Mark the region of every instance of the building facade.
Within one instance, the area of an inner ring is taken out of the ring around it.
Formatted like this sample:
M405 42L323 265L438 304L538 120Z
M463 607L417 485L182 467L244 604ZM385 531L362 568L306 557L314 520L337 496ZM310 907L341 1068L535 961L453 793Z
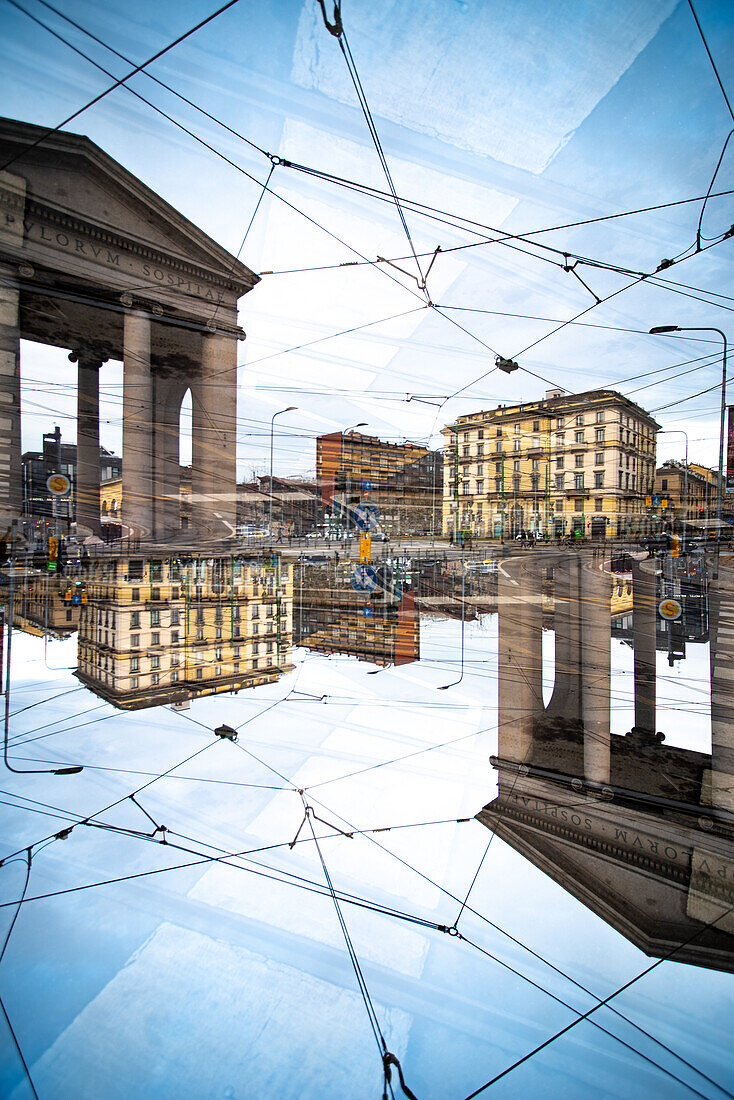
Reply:
M76 518L77 450L76 444L62 443L60 430L57 426L52 432L43 435L42 450L24 452L22 456L22 502L24 519L29 523L59 522L61 532L68 533L71 524ZM99 451L100 483L103 488L109 479L121 479L122 459L100 446ZM66 475L71 483L69 493L63 496L56 497L47 489L47 480L54 472Z
M660 527L682 530L684 522L694 526L701 526L716 518L718 472L696 464L688 464L687 477L685 463L669 460L656 469L654 495L661 498L660 505L651 504L651 512Z
M176 702L219 692L231 692L272 682L291 669L292 617L292 568L275 555L243 560L231 557L87 559L80 563L77 579L85 586L87 602L80 607L78 677L84 685L119 708L134 709Z
M359 501L368 500L379 508L381 529L391 536L425 533L433 529L434 518L437 527L440 517L442 455L425 447L410 443L392 443L353 431L346 433L335 432L318 438L316 460L317 482L326 521L335 529L350 526L350 514Z
M598 390L572 395L549 389L544 400L508 406L462 416L444 429L443 533L455 537L461 529L475 537L513 538L523 530L539 537L571 536L597 539L646 533L650 524L646 502L654 487L657 423L645 410L613 390Z

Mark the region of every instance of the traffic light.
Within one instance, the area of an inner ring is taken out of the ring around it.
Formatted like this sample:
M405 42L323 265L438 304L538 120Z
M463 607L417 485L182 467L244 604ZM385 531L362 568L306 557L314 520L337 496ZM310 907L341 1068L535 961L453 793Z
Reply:
M48 543L48 555L47 568L48 572L56 572L58 567L58 539L54 536L49 536Z
M670 543L671 557L679 557L680 549L680 541L678 535L672 535Z

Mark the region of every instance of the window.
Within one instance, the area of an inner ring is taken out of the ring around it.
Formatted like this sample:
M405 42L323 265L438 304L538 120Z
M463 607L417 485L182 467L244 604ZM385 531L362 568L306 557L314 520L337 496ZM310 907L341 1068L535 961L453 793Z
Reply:
M595 488L604 488L604 472L595 472L594 479L595 477Z
M557 490L564 490L564 474L559 474L555 476L555 485Z
M540 468L540 460L537 458L533 458L532 461L532 470L537 472Z
M139 681L137 676L133 676L135 677L131 677L130 682L131 689L137 689L138 687Z
M498 495L502 490L502 479L498 477L495 480L495 491Z
M482 480L478 480L477 483L477 494L483 494L484 492L484 481Z
M468 445L464 445L462 451L463 457L468 457L470 453L470 448Z
M514 426L514 430L515 434L519 434L521 429L521 425L517 422Z
M481 457L484 453L484 444L480 442L477 446L477 455Z
M584 444L584 431L577 431L575 434L575 440L576 444Z
M150 561L150 578L151 582L161 582L163 578L163 569L161 561Z
M556 457L556 469L563 469L565 460L563 455L561 455Z
M574 479L575 489L579 490L584 488L584 474L577 474Z
M128 566L128 580L132 581L135 580L143 580L143 560L134 560L130 559Z
M203 677L203 671L201 668L197 668L196 671L196 679L202 679Z
M539 477L536 475L531 475L531 489L533 493L537 493L539 490Z
M561 501L556 501L555 504L555 511L558 512L562 512L563 510L563 502Z
M565 425L565 418L563 417L558 417L556 421L556 426L560 429L564 427Z
M618 476L618 488L621 490L623 487L623 475L622 471L619 471Z
M597 452L595 456L595 465L604 465L604 452Z
M483 429L479 429L477 434L477 438L481 441L484 437L484 431Z
M533 421L532 430L534 432L539 432L540 428L540 422L539 420L535 420Z
M514 461L513 459L513 469L516 473L520 471L520 461L519 459L515 459Z
M140 626L140 611L133 611L131 614L131 621L130 623L131 629L138 629Z
M131 648L138 648L140 643L140 638L138 634L131 634L130 640Z
M496 452L502 452L502 443L499 441L495 444L495 448Z
M583 425L584 421L584 419L583 414L578 414L576 417L576 425Z
M222 660L222 649L221 647L217 647L215 651L215 658L218 662Z
M514 442L513 447L513 451L517 452L520 451L520 441L521 440L517 439Z
M497 437L501 437L503 433L501 428L497 428L496 431L496 435Z
M540 447L540 443L539 436L533 436L531 442L531 446L533 449L537 449Z
M520 492L520 475L513 475L513 492L518 493Z
M555 441L555 445L558 447L563 447L565 444L565 433L561 432L556 434Z
M134 602L138 602L140 599L140 588L133 588L131 592L131 600Z
M160 610L151 610L151 626L155 626L160 625Z
M240 648L239 646L235 646L233 650L233 656L235 660L238 660L240 656Z
M502 470L502 464L500 463L495 463L495 475L498 476L501 474Z
M130 661L130 668L131 672L139 670L139 658L133 656Z
M203 641L204 636L204 632L202 627L198 627L196 631L196 641Z
M151 668L156 669L160 667L160 658L157 654L151 656Z
M215 634L216 639L218 640L222 639L222 627L216 627Z
M174 669L171 674L171 681L174 682L178 681L179 675L178 676L178 671Z
M173 644L177 644L179 640L179 633L176 629L176 631L172 631L171 636L171 643Z
M180 611L177 609L173 609L171 612L171 626L175 626L179 625L180 621Z
M604 410L598 410L596 413L596 423L603 423L605 418Z
M597 444L604 443L605 434L603 429L596 429L595 437Z
M583 454L576 454L575 457L575 466L578 468L583 466L584 462L584 458Z
M478 476L481 476L483 473L483 464L478 464L476 470Z
M662 491L663 490L667 490L668 488L668 480L667 478L663 478L661 482Z

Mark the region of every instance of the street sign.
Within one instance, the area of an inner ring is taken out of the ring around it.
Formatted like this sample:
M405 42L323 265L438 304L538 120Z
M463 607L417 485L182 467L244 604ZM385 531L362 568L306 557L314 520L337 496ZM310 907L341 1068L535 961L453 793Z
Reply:
M360 564L364 564L369 565L371 561L371 536L368 532L360 534Z
M372 482L369 480L362 480L362 489L364 492L368 492L372 490Z
M66 475L59 473L54 473L47 478L46 485L48 491L54 496L62 496L67 494L71 487L71 481Z
M355 566L352 577L352 586L356 591L370 593L376 590L377 586L377 578L375 570L372 566L368 565Z
M652 496L652 505L656 506L660 506L662 499L663 498L659 495L656 495Z
M361 531L371 531L377 528L379 520L379 510L377 506L366 502L362 502L355 507L353 515L356 526Z
M646 496L645 501L646 506L649 507L652 505L652 497L650 496Z
M373 616L373 610L371 606L367 605L362 608L362 613L365 618Z
M667 621L673 621L679 619L682 614L682 605L678 600L671 598L666 598L659 603L658 608L660 616Z
M668 499L664 497L661 501L661 507L665 510L668 506Z

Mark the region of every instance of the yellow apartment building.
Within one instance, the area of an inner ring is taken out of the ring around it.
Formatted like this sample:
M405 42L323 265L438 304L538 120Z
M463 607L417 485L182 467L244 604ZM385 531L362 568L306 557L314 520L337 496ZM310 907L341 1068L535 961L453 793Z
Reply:
M504 406L465 415L442 429L444 440L443 531L449 537L463 530L475 537L513 538L524 530L538 537L572 536L599 539L645 533L650 528L646 498L654 491L656 436L659 425L646 411L614 390L597 390L571 395L555 388L547 392L544 400Z
M219 692L233 692L270 683L291 669L293 588L292 565L282 563L278 555L242 560L230 557L152 558L134 557L90 559L79 564L78 579L86 585L87 603L81 607L77 677L94 692L120 708L133 709L171 703Z

